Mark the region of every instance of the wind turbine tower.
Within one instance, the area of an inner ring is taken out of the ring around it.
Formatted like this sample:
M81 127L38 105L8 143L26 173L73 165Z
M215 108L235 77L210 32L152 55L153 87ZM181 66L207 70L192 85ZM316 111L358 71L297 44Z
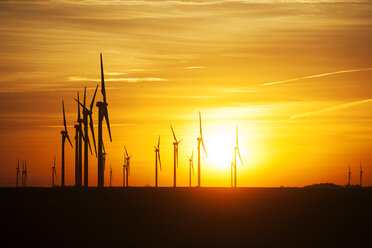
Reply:
M110 187L112 187L112 168L110 163Z
M55 185L55 182L57 178L56 172L55 161L55 156L54 159L54 163L52 167L52 187L56 186Z
M360 161L360 187L362 187L362 176L363 174L362 165Z
M73 148L70 138L69 138L66 124L65 111L64 106L64 102L62 99L63 113L64 129L65 130L61 131L62 139L62 154L61 171L62 169L61 176L61 186L64 187L65 185L65 143L66 137L69 142L72 148Z
M27 168L26 159L24 162L22 174L22 186L25 187L26 187L27 181Z
M130 167L130 160L132 156L131 154L129 157L129 155L125 146L124 146L126 154L125 153L126 158L125 156L126 163L125 161L126 181L126 187L130 186L129 185L129 181Z
M197 138L198 144L198 148L197 146L198 152L198 187L202 186L201 185L201 171L200 154L200 144L202 144L204 151L206 155L208 158L205 146L203 141L202 132L201 116L201 112L199 110L199 115L200 133L200 137Z
M238 153L240 160L240 161L243 166L243 163L240 153L238 145L238 127L236 127L236 147L234 147L234 187L237 187L237 162L236 157L237 159L237 153Z
M234 185L234 171L235 163L233 162L231 162L231 187L235 186Z
M176 170L178 167L178 147L179 143L183 140L182 139L178 141L177 142L176 136L173 129L172 125L170 125L173 135L174 139L173 146L174 144L174 183L173 187L176 187Z
M192 180L191 169L192 171L194 176L193 158L193 152L192 150L192 155L189 159L189 187L193 186L192 185Z
M158 145L156 148L154 145L155 151L155 187L158 187L158 160L159 162L161 172L162 170L160 155L160 137L159 135L158 141Z
M18 160L18 164L16 168L16 186L18 189L19 185L20 173L19 162L19 158Z
M108 111L107 107L108 105L106 99L106 95L104 77L102 55L103 54L100 54L101 76L101 91L103 98L103 102L97 102L96 105L99 108L98 113L98 174L98 187L103 189L104 185L104 166L103 147L102 126L103 119L105 118L110 139L111 143L113 141L112 140L109 122Z

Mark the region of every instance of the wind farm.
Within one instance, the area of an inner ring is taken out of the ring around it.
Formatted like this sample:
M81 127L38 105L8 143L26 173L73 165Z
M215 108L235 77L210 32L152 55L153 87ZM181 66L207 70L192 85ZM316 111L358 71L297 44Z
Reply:
M371 247L372 195L372 56L372 2L340 0L269 0L265 1L237 0L117 1L0 1L0 191L1 247L204 247Z

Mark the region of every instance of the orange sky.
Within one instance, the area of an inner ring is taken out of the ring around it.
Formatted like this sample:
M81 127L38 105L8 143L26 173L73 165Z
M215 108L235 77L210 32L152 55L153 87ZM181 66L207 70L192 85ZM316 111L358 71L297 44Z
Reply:
M230 165L233 151L235 126L239 125L240 145L244 165L238 167L238 186L299 186L323 182L345 184L347 180L347 166L351 163L353 184L359 183L359 160L364 164L364 185L372 185L372 111L372 89L370 80L372 75L372 1L266 1L118 1L52 1L1 1L0 7L0 186L14 186L17 158L26 159L29 167L29 186L49 186L51 182L51 166L56 155L58 183L60 176L62 114L61 99L65 101L70 137L74 137L73 126L77 117L73 98L87 86L88 103L99 80L99 53L103 52L108 104L113 140L110 144L104 127L104 138L108 155L106 165L113 164L113 185L121 185L124 144L132 155L130 186L154 185L154 146L161 134L161 156L164 169L159 176L159 186L172 186L173 150L170 123L180 139L178 181L181 186L188 185L188 159L197 144L198 128L198 110L202 111L204 138L209 157L202 156L202 186L230 186ZM74 182L74 150L66 145L66 183L71 186ZM97 160L91 155L89 176L91 185L97 184ZM94 120L97 125L97 109L94 109ZM106 170L106 185L110 173Z

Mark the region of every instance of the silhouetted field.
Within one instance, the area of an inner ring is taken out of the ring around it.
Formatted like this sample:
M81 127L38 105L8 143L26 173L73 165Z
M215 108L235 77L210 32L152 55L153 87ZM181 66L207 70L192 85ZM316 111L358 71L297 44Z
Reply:
M355 247L359 244L366 244L372 247L372 188L335 189L293 188L242 188L238 189L220 188L157 188L106 188L101 190L94 188L87 189L61 188L50 189L38 188L14 189L5 188L0 189L1 231L1 247L39 246L60 247L73 247L77 246L88 247L251 247Z

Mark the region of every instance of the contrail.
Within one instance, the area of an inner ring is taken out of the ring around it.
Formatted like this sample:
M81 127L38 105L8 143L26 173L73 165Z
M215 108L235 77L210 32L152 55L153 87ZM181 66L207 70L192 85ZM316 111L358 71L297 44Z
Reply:
M263 84L260 86L267 86L272 85L285 83L297 81L305 79L316 78L333 75L338 74L348 73L353 72L365 71L372 70L372 68L363 68L359 69L355 69L338 71L326 73L321 74L313 75L302 77L290 79L278 81Z
M326 108L320 109L321 110L312 111L295 115L291 116L290 119L294 119L311 116L312 115L322 114L323 113L332 111L337 110L348 108L357 105L372 102L372 98L368 99L366 99L358 101L341 104L334 106Z

